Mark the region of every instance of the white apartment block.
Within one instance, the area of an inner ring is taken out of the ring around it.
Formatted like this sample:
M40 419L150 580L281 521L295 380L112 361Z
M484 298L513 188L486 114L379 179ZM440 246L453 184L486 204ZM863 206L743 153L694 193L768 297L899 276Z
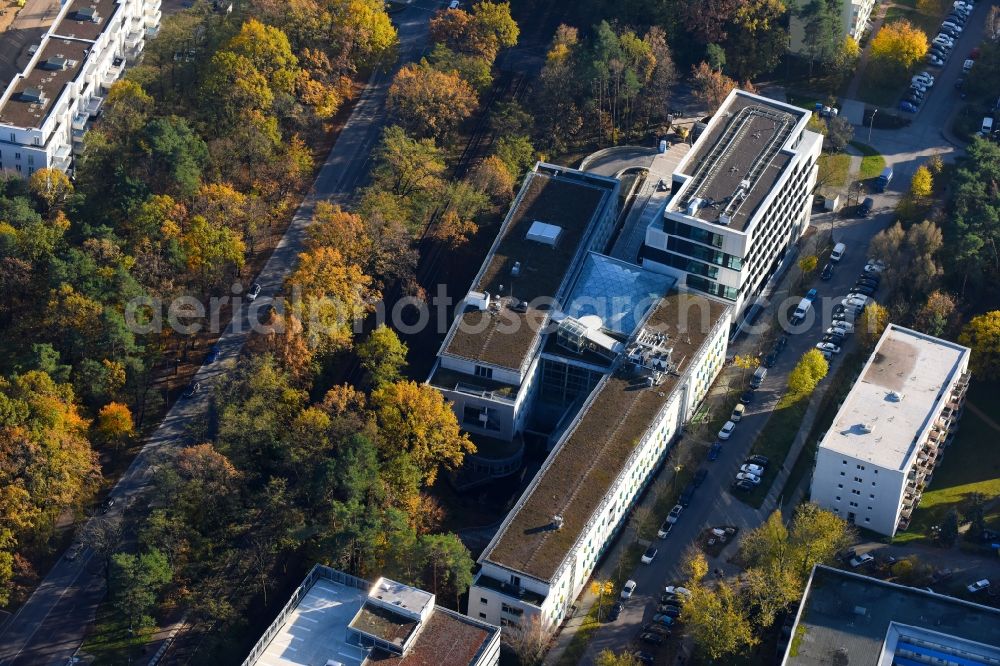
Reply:
M674 291L662 298L640 322L636 333L628 338L611 366L566 427L548 458L479 559L480 568L469 591L468 616L502 626L523 626L534 619L548 632L558 627L591 577L596 565L626 521L632 507L665 458L683 424L690 419L724 364L732 309L726 302L701 295Z
M725 100L687 154L679 161L670 183L671 195L665 204L663 214L648 226L641 254L643 267L669 274L681 280L683 286L734 302L737 314L756 300L792 246L808 228L823 136L805 129L811 113L801 108L735 89Z
M957 429L969 380L969 348L890 323L819 445L811 487L811 501L857 525L890 536L908 526L911 515Z
M62 6L53 24L37 46L27 67L8 84L0 100L0 169L26 178L39 168L57 168L63 171L71 171L74 157L82 151L83 136L92 120L97 118L109 87L122 76L125 66L136 63L141 56L146 38L157 33L161 16L160 0L71 0Z
M851 37L859 42L867 29L876 0L841 0L840 23L843 37ZM805 22L794 13L790 16L789 39L789 50L794 53L804 53L807 41Z

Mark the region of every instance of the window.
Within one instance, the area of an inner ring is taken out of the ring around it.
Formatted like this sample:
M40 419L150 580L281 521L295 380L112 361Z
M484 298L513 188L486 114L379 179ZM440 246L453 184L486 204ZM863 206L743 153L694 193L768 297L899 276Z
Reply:
M875 495L874 494L870 494L869 497L870 499L874 499L875 497Z
M849 502L850 506L853 507L857 507L859 506L858 503L851 501L853 502Z
M845 465L847 464L847 461L846 460L842 460L842 464Z
M11 142L15 142L16 140L15 134L14 133L10 133L10 140Z
M486 598L481 598L480 601L482 605L488 605L488 599Z
M852 489L852 494L859 495L862 493L860 491L856 489Z
M855 476L854 479L855 482L859 483L863 482L863 479L860 477Z
M843 471L841 471L840 474L841 476L845 476L847 474Z
M873 509L873 507L872 506L868 506L867 509L868 511L872 511Z
M22 168L21 169L21 165L17 164L19 165L15 165L16 170L17 172L21 172Z
M20 160L21 158L21 154L18 152L15 153L15 158L16 160Z
M843 484L838 484L838 488L842 489L843 488Z
M840 496L836 496L835 499L835 501L841 501L841 497Z
M865 466L861 465L857 465L857 469L862 471L866 469Z
M30 166L34 164L34 155L30 154L27 157L27 162Z
M482 619L486 619L486 613L480 611L479 616Z
M871 519L869 517L865 517L865 522L871 522Z
M477 365L475 368L475 376L484 378L491 379L493 375L493 371L492 368Z
M33 166L28 168L28 173L29 175L33 174L34 170Z

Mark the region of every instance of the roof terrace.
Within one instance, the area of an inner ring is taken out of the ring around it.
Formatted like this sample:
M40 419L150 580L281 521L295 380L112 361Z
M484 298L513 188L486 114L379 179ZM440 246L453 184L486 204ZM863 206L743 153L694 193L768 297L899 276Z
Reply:
M472 287L472 291L491 295L492 305L483 309L473 307L458 315L442 350L447 354L515 370L521 369L548 317L548 309L533 300L543 298L558 298L568 272L593 231L593 222L608 206L617 204L610 200L616 185L611 181L539 165L536 171L529 173L496 241Z
M887 666L892 663L909 666L936 663L979 664L996 663L1000 657L1000 610L919 589L818 565L814 569L801 604L792 642L782 664L790 666L817 666L829 664L849 664L853 666ZM792 644L797 646L794 655L790 654Z
M498 539L484 556L486 560L544 581L551 580L658 413L668 400L710 332L724 315L729 306L719 301L695 294L673 292L662 299L645 322L646 329L666 334L673 349L672 358L677 364L676 374L667 374L661 384L650 386L641 378L627 375L620 367L598 385L577 420L554 450L519 504L512 512ZM563 516L561 529L552 529L553 515Z
M683 213L704 221L720 224L744 232L755 212L790 162L790 155L782 150L800 121L809 115L809 111L740 91L736 91L718 111L709 127L699 138L677 173L691 177L679 195L671 203L667 211Z
M456 664L474 664L480 653L491 638L493 632L466 617L445 609L437 608L421 628L419 635L410 650L401 656L377 651L369 657L368 663L384 666L438 666Z
M59 38L48 38L44 42L35 64L19 78L10 96L0 108L0 122L22 128L40 128L65 87L79 75L91 45L85 42Z

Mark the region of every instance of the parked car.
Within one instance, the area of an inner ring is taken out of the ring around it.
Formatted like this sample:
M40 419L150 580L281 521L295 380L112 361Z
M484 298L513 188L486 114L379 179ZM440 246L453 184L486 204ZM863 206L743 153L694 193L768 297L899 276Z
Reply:
M745 405L749 404L752 400L753 394L753 390L748 389L743 392L740 397L739 402Z
M84 549L83 543L79 542L74 542L66 552L64 558L69 561L74 561Z
M612 622L616 621L624 607L622 603L618 602L615 602L610 609L607 617L607 621Z
M740 466L740 471L742 472L749 473L758 476L762 474L764 470L763 466L752 463L746 463Z
M859 277L856 282L856 286L868 286L877 289L879 285L879 280L877 279L865 277Z
M665 640L663 636L657 633L649 632L645 632L640 635L640 640L646 643L652 644L658 646L663 644Z
M908 113L916 113L918 110L916 106L911 103L904 100L905 101L901 101L899 107L901 111Z
M741 421L745 413L746 406L742 404L737 404L734 408L731 414L730 421L737 422Z
M693 483L689 483L682 491L678 499L678 503L685 507L689 506L694 494L696 489Z
M918 109L921 103L921 99L914 96L907 96L901 100L901 103L906 103L912 105Z
M982 579L980 580L968 585L967 588L968 592L975 593L986 589L990 587L990 581L987 579Z
M667 538L671 532L673 528L673 523L665 520L661 525L657 533L658 538Z
M635 658L635 659L645 666L652 666L655 662L655 657L649 653L643 652L636 652L632 654ZM669 632L665 635L669 636Z
M776 361L777 357L777 353L771 350L762 360L762 364L764 367L769 369L773 367Z
M661 634L669 637L671 633L669 629L663 625L650 622L642 626L642 632L653 632Z
M774 349L779 352L783 350L787 345L790 336L786 333L784 333L776 340Z
M736 490L744 492L748 492L754 490L755 484L747 480L735 480L731 486Z
M833 267L831 263L827 263L824 267L821 273L821 280L826 281L832 279L833 273Z
M717 435L719 439L724 441L730 438L735 428L736 424L732 421L727 421Z
M864 554L857 555L849 560L849 564L852 568L856 568L874 561L874 557L868 553L862 553Z
M842 320L838 320L831 328L844 331L846 333L854 333L854 327L853 323L846 321Z
M761 484L761 479L759 476L749 473L741 472L737 473L735 478L737 483L742 482L748 482L755 486Z
M700 468L695 474L692 481L696 486L700 486L706 479L708 474L708 470L704 468Z
M871 297L875 292L875 288L868 285L856 285L852 289L851 294L855 294L862 295L867 297Z
M676 523L683 510L683 506L677 503L671 510L666 520L671 523Z
M823 340L832 342L836 344L841 344L848 334L842 328L830 327L824 336Z
M646 550L641 557L641 562L644 564L650 564L655 558L658 552L656 548L652 546L646 549Z
M819 342L814 346L819 350L825 352L829 352L835 354L840 354L841 349L838 345L828 342Z
M652 617L652 621L669 627L677 623L675 619L664 614L657 613Z
M675 606L671 605L661 605L657 607L658 614L666 615L666 616L676 620L678 619L681 613L681 609Z
M920 81L925 83L925 85L931 86L935 83L936 79L932 74L925 70L913 76L911 80L916 81Z
M722 446L720 442L716 442L709 448L708 459L709 461L713 461L717 460L721 452Z
M864 296L851 296L849 295L843 299L841 303L845 308L856 307L862 307L866 305L869 299Z
M108 513L113 506L114 506L116 502L116 498L112 497L108 497L104 502L101 507L101 513L104 514Z
M631 598L635 591L637 584L635 581L630 579L625 584L620 594L621 598L626 600Z
M672 594L689 599L692 595L691 591L684 587L672 585L669 585L664 588L664 592L667 594Z

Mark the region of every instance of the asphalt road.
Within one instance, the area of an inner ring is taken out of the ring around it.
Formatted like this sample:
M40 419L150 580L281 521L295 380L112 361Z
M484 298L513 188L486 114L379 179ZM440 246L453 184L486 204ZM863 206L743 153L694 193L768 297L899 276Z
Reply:
M245 342L251 317L260 317L262 308L271 302L270 296L278 292L303 248L304 234L318 200L347 201L368 172L368 156L385 123L385 99L392 72L374 75L322 167L308 196L303 200L286 233L256 280L264 287L261 296L253 304L244 304L219 340L220 354L215 363L201 368L195 378L205 388L193 398L177 401L109 495L116 500L108 515L113 517L122 511L145 511L152 476L151 467L188 441L185 434L188 424L207 409L212 381L234 365ZM4 626L0 635L0 665L62 665L77 650L105 592L102 568L92 549L87 548L74 559L60 558L30 598ZM443 1L417 1L393 16L400 36L400 63L418 59L425 48L430 15Z

